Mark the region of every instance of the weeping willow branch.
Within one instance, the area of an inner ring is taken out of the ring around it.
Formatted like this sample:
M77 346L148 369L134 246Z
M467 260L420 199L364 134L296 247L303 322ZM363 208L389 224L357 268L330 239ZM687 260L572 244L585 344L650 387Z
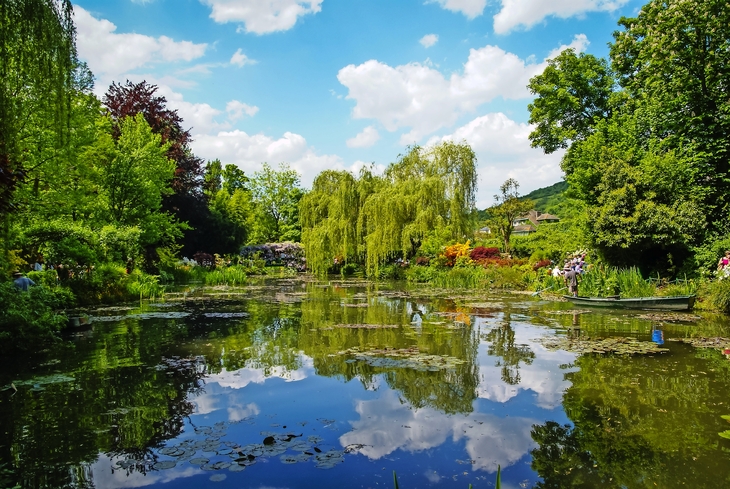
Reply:
M74 69L77 64L72 6L70 0L1 0L0 5L0 216L12 209L12 198L16 186L26 175L25 162L26 156L32 149L25 146L22 142L25 121L32 119L52 121L56 138L55 144L59 150L66 146L70 129L70 97Z
M470 233L475 202L477 176L475 154L466 143L445 142L432 148L413 147L386 171L384 177L376 177L367 169L363 170L358 178L348 172L325 171L318 176L311 191L301 202L300 213L303 227L302 240L306 250L308 267L317 274L326 274L335 261L365 263L369 275L377 274L379 267L389 259L398 256L410 257L416 254L427 234L437 229L445 229L455 241Z

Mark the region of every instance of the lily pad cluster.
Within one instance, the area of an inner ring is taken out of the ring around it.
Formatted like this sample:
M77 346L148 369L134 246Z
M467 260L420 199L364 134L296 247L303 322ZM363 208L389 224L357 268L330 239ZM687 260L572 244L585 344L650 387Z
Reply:
M718 349L724 352L725 350L730 349L730 338L718 337L688 337L686 338L669 338L665 341L680 342L689 344L697 348L709 348Z
M563 337L545 337L537 340L549 350L563 350L580 354L587 353L594 353L603 354L610 353L623 355L646 354L652 354L670 351L650 341L641 341L637 339L628 337L614 337L592 338L586 336L577 338Z
M639 318L657 322L694 322L699 320L702 318L699 316L685 313L661 312L655 312L653 313L641 314L637 316Z
M399 325L385 324L338 324L331 327L333 328L356 329L397 329L401 327Z
M283 433L261 432L263 442L242 445L233 441L221 440L226 434L226 423L219 422L212 426L201 426L194 429L195 433L206 437L202 439L186 439L174 445L165 446L157 451L157 455L150 459L140 460L133 458L117 461L116 466L122 469L129 469L143 464L149 466L154 470L167 470L186 463L196 466L205 471L222 471L239 472L263 459L278 457L282 463L288 464L313 462L317 468L328 469L344 462L344 451L332 449L325 451L319 447L323 440L320 436L310 436L305 439L301 433ZM222 481L225 477L210 477L210 481ZM170 457L161 460L160 456Z
M209 318L222 318L226 319L231 318L246 318L250 317L250 314L245 312L211 312L209 313L203 313L202 316Z
M165 312L154 312L134 314L109 316L91 316L91 322L112 322L121 321L127 319L137 319L141 320L154 319L179 319L187 317L191 315L191 312L175 311L169 311Z
M420 371L437 371L447 369L453 369L466 362L464 360L449 356L443 355L434 355L421 352L417 347L404 348L400 349L393 348L371 349L362 349L359 347L354 347L337 353L343 355L348 355L354 357L352 361L362 361L373 367L390 368L408 368Z

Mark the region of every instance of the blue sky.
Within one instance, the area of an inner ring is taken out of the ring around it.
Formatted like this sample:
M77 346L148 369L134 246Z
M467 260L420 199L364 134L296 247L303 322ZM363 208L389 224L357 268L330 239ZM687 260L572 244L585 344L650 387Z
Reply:
M306 188L322 169L356 170L372 163L381 171L411 144L430 145L446 139L466 140L477 152L479 172L478 206L489 206L500 184L510 176L520 181L522 194L561 180L560 154L546 155L530 147L527 104L532 100L525 86L530 77L542 71L545 59L568 47L605 57L618 18L635 15L643 3L636 0L79 0L74 4L80 56L96 75L96 91L101 96L112 81L147 81L157 85L171 108L177 109L194 136L193 150L201 157L236 164L250 175L265 161L275 166L283 161L299 171Z

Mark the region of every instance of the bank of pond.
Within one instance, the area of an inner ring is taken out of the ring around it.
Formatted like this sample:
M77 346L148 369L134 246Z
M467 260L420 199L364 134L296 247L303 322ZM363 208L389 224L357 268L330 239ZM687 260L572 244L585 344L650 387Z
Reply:
M355 278L320 280L310 276L266 276L237 287L194 285L172 287L163 297L83 309L87 324L40 351L4 355L0 378L0 479L4 487L194 487L207 486L330 487L347 481L348 487L392 486L395 470L401 487L493 487L498 466L506 487L720 487L730 482L727 393L730 388L730 320L723 314L600 310L584 309L529 293L516 294L491 290L448 289L397 282L373 282Z

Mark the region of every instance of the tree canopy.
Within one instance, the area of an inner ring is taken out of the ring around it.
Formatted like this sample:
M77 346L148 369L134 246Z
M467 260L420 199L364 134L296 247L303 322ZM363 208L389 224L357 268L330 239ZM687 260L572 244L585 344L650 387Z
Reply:
M730 84L730 73L727 69L730 53L730 14L725 1L713 0L698 3L681 0L650 0L634 18L622 18L611 45L609 61L567 50L551 61L546 71L530 80L529 89L538 97L529 107L535 129L530 135L531 143L549 153L561 148L568 148L561 162L573 194L588 203L587 230L594 247L611 263L623 265L638 265L651 269L677 272L683 263L693 267L691 258L697 247L723 236L730 228L727 217L730 210L730 125L727 89Z
M377 274L379 267L389 258L400 255L405 258L415 256L426 236L438 230L445 230L452 239L461 239L471 232L473 223L476 187L476 155L466 143L445 142L431 148L412 147L394 163L389 166L382 177L374 177L369 170L362 171L358 179L348 172L325 172L317 178L310 193L302 202L303 238L310 267L318 273L326 273L336 260L365 262L369 274Z

